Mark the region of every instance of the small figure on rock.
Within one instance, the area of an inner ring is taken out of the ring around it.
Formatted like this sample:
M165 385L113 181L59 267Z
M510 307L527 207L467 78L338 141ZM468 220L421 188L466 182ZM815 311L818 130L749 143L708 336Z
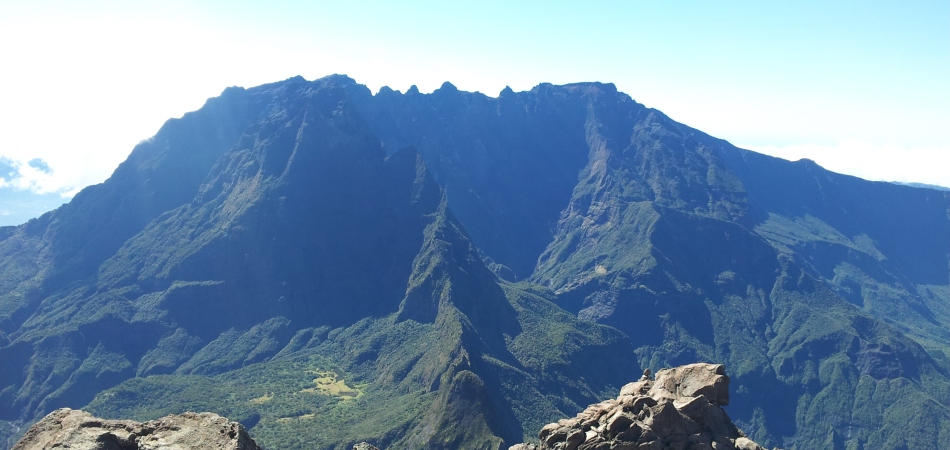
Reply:
M652 374L651 370L648 368L644 370L643 374L639 380L640 381L648 381L652 379Z

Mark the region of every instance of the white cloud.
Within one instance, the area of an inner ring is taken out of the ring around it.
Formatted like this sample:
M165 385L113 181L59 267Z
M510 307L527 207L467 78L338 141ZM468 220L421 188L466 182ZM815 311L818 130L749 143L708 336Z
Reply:
M269 66L254 55L284 56L269 49L265 52L254 44L190 24L166 20L118 20L103 18L94 20L55 19L18 23L4 23L0 31L0 62L8 69L0 74L0 135L4 136L0 156L15 162L20 177L6 182L7 186L42 193L56 192L70 195L83 187L104 181L139 141L153 135L165 120L199 108L206 98L218 95L225 87L234 84L258 84L279 79L281 75L261 68ZM45 161L51 173L46 173L28 164L37 157Z
M0 175L0 189L9 188L20 190L28 190L39 194L58 193L66 197L70 197L75 193L60 189L50 188L56 183L50 183L53 173L52 169L40 158L32 158L27 161L0 156L0 164L2 168Z
M301 75L311 79L334 73L347 73L375 91L384 84L403 90L415 83L428 92L450 79L462 89L478 89L478 76L444 61L427 61L425 56L393 55L373 47L373 43L351 42L349 48L333 45L313 45L314 38L291 33L269 34L253 30L217 29L208 25L170 18L116 17L106 16L90 18L46 18L16 22L0 22L0 65L16 69L0 71L0 132L0 156L14 162L20 176L0 184L4 187L70 196L87 185L103 182L139 141L153 135L166 120L199 108L206 98L217 96L225 87L235 85L249 87ZM48 174L28 164L38 157L51 169ZM498 92L505 85L498 79Z
M894 144L874 144L853 140L848 140L833 145L813 144L802 144L783 146L761 146L736 144L740 147L777 157L793 161L805 158L810 159L827 169L835 172L857 176L865 179L878 181L915 182L950 187L950 147L932 146L911 147Z

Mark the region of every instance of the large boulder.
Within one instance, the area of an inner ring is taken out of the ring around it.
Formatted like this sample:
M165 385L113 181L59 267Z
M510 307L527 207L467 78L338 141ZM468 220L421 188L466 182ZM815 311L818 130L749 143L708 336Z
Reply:
M715 364L695 363L674 368L661 370L657 373L649 393L652 398L666 397L676 401L684 401L690 398L702 396L711 403L721 406L727 406L729 402L729 378L725 374L725 366L721 364Z
M723 365L698 363L659 371L653 380L648 369L639 381L625 385L617 398L591 405L575 417L544 426L539 433L539 444L524 443L513 446L508 450L632 450L636 449L717 450L765 450L745 436L732 422L721 406L729 404L729 379Z
M261 450L242 425L215 414L186 412L180 415L169 415L156 420L143 423L126 420L111 420L99 419L84 411L62 408L51 413L32 426L18 443L14 446L12 450L39 450L55 448L67 448L77 450L187 450L196 449L219 450Z

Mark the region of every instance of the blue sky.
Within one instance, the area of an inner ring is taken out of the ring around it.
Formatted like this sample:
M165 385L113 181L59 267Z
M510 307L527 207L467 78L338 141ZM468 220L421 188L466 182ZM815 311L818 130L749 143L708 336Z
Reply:
M876 180L911 181L950 186L950 19L950 2L817 2L644 2L640 1L536 2L212 2L44 1L18 2L0 0L0 161L0 194L0 224L19 223L68 198L82 187L104 181L139 141L153 135L165 120L198 107L230 85L250 86L301 75L309 79L342 72L375 90L384 84L403 91L414 84L427 93L448 80L462 89L495 95L507 85L524 91L542 82L610 81L639 102L661 110L677 120L743 147L794 160L805 156L830 169Z

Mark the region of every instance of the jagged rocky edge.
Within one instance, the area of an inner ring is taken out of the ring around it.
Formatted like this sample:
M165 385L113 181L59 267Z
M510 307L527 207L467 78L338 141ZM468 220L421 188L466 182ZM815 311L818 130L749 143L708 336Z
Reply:
M214 413L200 413L188 412L170 415L147 422L137 422L129 420L109 420L98 418L85 411L62 408L52 412L31 427L12 450L39 450L58 448L115 450L201 449L216 450L262 450L242 425Z
M591 405L573 418L565 419L544 426L539 433L539 444L523 443L510 446L510 450L765 450L761 446L745 436L732 422L722 407L729 404L729 380L724 365L697 363L658 371L655 378L651 380L649 368L640 380L623 386L618 397Z
M128 420L108 420L96 417L85 411L62 408L52 412L31 427L12 450L43 450L53 448L116 450L180 449L186 450L266 450L257 444L242 425L219 415L207 412L200 413L188 412L168 415L159 419L146 422L139 422ZM353 446L352 450L379 450L376 446L361 441Z

